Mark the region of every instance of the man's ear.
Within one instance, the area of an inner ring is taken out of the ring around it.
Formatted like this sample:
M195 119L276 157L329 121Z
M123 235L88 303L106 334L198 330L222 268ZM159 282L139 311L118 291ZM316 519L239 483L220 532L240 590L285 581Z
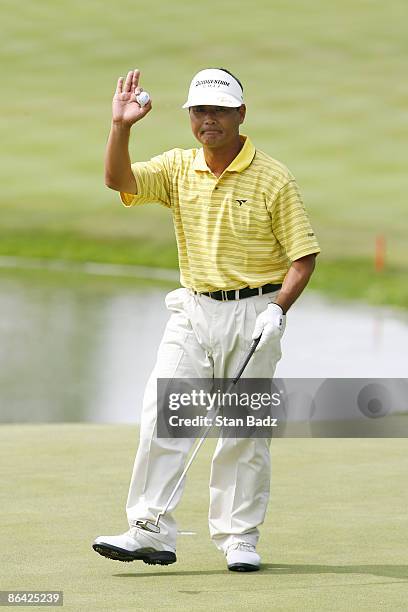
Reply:
M240 115L240 122L238 123L242 124L244 121L246 113L246 107L244 104L239 107L238 111Z

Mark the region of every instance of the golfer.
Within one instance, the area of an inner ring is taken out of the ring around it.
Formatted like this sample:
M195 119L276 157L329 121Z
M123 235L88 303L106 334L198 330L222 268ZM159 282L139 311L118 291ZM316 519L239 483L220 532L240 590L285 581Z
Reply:
M251 341L261 335L261 339L244 375L253 378L272 378L281 354L281 338L285 328L286 313L305 288L315 267L315 258L320 249L306 212L294 177L284 165L256 148L249 137L239 133L246 114L242 84L227 69L203 69L193 77L185 105L193 134L201 147L187 150L176 148L143 162L131 163L128 150L131 128L152 110L151 100L143 107L135 99L143 90L139 85L140 72L136 70L119 79L113 101L113 114L105 161L105 182L108 187L119 192L126 207L158 203L168 208L173 217L178 249L181 287L169 293L165 299L170 315L144 395L139 446L135 460L126 507L129 530L123 535L98 537L93 544L94 550L107 557L124 561L140 560L153 564L175 563L177 525L172 514L182 495L181 486L160 522L160 533L150 533L136 526L138 520L154 521L166 503L184 467L193 439L157 438L157 378L231 378L248 350ZM270 438L224 438L220 437L212 460L210 482L209 531L214 544L225 554L228 568L235 571L252 571L260 568L260 557L256 550L260 526L264 520L270 489Z

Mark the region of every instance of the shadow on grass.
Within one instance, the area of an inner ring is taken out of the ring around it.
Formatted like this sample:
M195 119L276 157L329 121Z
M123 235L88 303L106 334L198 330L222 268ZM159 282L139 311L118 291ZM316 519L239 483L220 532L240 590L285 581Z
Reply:
M340 574L360 574L394 578L408 579L408 565L317 565L269 564L263 564L261 569L269 574L321 574L325 573Z
M262 564L259 573L256 573L257 577L263 574L272 575L282 575L297 574L301 575L322 574L360 574L402 579L408 579L408 565L317 565L271 564ZM204 575L209 576L214 575L233 574L229 570L225 569L220 570L186 571L141 572L114 574L113 577L126 578L142 578L166 576L197 576ZM251 571L250 575L254 575Z

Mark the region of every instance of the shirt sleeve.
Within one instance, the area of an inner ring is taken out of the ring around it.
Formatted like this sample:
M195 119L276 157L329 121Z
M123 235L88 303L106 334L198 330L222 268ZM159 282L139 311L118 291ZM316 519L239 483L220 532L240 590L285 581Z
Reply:
M303 203L301 195L297 184L295 180L289 180L278 192L272 203L270 212L272 219L272 229L275 236L285 251L289 259L293 261L307 255L320 252L320 248Z
M126 207L151 203L159 203L167 207L171 208L170 191L170 166L167 154L161 154L150 159L149 161L133 163L131 166L136 182L138 193L135 195L122 192L120 194L122 202Z

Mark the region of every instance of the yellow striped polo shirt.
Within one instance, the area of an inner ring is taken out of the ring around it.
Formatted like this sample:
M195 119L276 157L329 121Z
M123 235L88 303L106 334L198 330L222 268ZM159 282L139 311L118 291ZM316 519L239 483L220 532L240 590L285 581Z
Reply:
M268 283L282 283L292 261L309 254L321 252L307 214L295 179L283 164L256 149L248 137L242 136L243 148L219 178L212 174L205 161L203 149L173 149L144 162L131 164L138 190L138 195L120 193L124 206L159 203L172 210L178 249L181 285L200 292L258 287Z

